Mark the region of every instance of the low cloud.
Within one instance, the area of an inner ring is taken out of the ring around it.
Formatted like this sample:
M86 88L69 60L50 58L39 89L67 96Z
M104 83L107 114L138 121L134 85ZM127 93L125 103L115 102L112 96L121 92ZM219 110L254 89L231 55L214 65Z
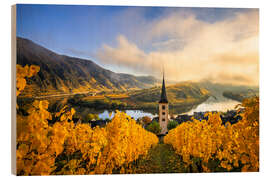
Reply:
M199 81L203 79L210 79L215 82L248 85L258 85L259 81L258 76L259 69L258 40L258 10L252 10L248 12L237 13L226 19L212 23L206 22L198 19L194 14L186 12L184 13L169 13L153 21L148 23L147 28L141 27L137 27L138 34L144 34L139 37L144 43L148 45L148 50L141 48L134 42L130 38L123 35L116 37L117 43L114 47L106 44L97 52L96 57L102 64L118 66L134 72L152 75L161 78L162 67L164 66L167 79L178 81ZM138 38L136 42L141 41Z

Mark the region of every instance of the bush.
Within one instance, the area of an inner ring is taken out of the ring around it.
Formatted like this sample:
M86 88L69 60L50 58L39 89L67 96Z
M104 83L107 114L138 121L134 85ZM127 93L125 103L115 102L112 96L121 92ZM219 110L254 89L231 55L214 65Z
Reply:
M161 128L158 122L155 121L153 122L146 127L146 131L147 130L155 134L159 134L161 132Z
M174 120L170 121L169 121L167 126L168 130L168 131L172 129L176 128L176 127L178 124L178 122Z
M101 120L100 119L98 115L99 114L93 114L89 113L85 118L84 120L83 118L83 123L91 123L91 121Z
M151 118L147 116L143 116L140 121L141 121L141 124L145 127L149 124L151 123L152 119Z

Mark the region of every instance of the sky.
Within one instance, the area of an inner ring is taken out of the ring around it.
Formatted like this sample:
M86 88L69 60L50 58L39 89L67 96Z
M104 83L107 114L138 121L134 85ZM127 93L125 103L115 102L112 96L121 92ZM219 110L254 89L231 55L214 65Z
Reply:
M17 8L17 36L29 39L57 53L91 60L100 65L115 72L128 73L136 75L152 75L160 79L164 67L166 79L174 81L195 81L208 80L214 82L242 85L259 85L259 9L229 8L204 8L148 7L102 6L28 5L19 4Z

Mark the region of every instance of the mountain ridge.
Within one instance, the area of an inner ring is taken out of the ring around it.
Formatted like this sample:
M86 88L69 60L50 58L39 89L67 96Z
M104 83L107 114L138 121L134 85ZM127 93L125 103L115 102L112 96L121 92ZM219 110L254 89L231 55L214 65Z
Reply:
M36 65L40 66L40 72L34 77L27 80L27 84L29 84L22 93L22 95L32 94L35 95L49 94L66 93L73 93L87 91L96 91L125 90L150 88L160 81L152 76L135 76L130 74L120 73L116 73L110 70L103 68L92 61L84 59L62 55L56 53L35 43L28 39L17 37L17 63L23 66L28 65Z

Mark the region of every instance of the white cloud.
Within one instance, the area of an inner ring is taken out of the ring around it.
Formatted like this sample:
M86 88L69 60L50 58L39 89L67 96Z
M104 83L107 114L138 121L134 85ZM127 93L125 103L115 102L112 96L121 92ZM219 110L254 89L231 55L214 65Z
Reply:
M243 13L239 13L226 19L212 23L202 21L197 19L196 16L190 13L170 13L158 19L148 23L147 28L139 27L133 31L137 30L142 41L147 41L151 50L146 52L133 42L123 35L117 36L117 45L112 47L105 44L97 53L98 59L104 64L108 64L117 65L132 70L133 72L144 73L160 77L162 66L164 65L167 79L182 81L188 80L197 81L204 79L210 79L216 82L223 82L237 84L243 84L258 85L258 59L258 11L253 10Z

